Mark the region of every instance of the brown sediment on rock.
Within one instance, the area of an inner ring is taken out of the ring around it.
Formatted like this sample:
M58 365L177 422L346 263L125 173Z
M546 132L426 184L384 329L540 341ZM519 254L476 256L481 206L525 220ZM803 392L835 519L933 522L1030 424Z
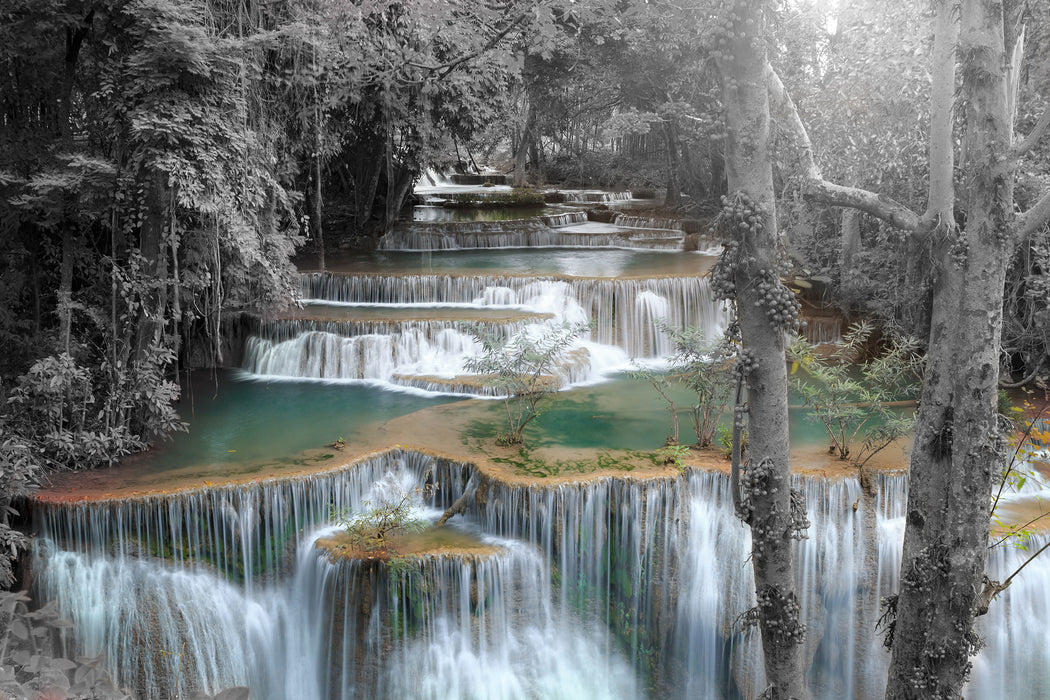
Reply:
M388 451L406 450L475 467L480 474L510 484L545 486L555 484L587 481L610 477L638 480L678 477L681 469L728 471L728 462L719 450L691 450L681 458L681 467L666 463L658 448L649 451L553 446L527 442L524 454L521 445L499 446L490 428L501 420L492 413L493 401L470 400L428 408L357 431L360 437L348 440L342 450L321 448L305 451L292 459L261 462L205 464L159 472L150 471L148 452L106 469L55 474L34 496L35 500L52 503L133 498L196 491L223 486L309 477L350 468L355 464ZM841 478L858 475L855 466L828 454L825 445L793 446L792 461L796 471L814 477ZM904 451L908 441L901 441L880 453L868 466L875 470L899 470L908 466Z
M315 547L326 555L333 562L342 560L381 561L404 557L421 559L441 556L466 560L480 560L499 554L503 550L498 546L484 543L468 534L445 526L428 528L422 532L397 535L391 538L387 547L372 551L355 547L348 535L342 532L317 540Z

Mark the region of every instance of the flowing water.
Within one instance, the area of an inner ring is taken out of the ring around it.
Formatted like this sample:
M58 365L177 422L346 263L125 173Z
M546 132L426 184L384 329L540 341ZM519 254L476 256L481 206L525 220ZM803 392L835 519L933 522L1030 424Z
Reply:
M752 603L748 531L732 517L723 474L703 472L648 482L615 478L545 487L515 486L487 480L465 465L395 450L334 473L131 500L41 507L38 511L37 577L41 595L58 600L86 653L106 652L115 674L143 697L168 697L174 690L248 684L259 698L446 697L543 698L751 697L762 681L757 636L737 619ZM812 521L809 538L798 544L798 575L808 636L811 687L816 698L878 697L888 660L872 627L880 596L892 590L899 561L904 477L883 476L878 502L866 503L856 480L799 479ZM353 559L330 559L315 543L331 531L331 512L354 513L388 493L404 492L429 480L440 486L435 497L419 507L431 520L467 488L486 491L455 526L492 548L482 555L429 553L394 571ZM1038 583L1045 567L1004 594L984 624L988 646L976 660L972 689L981 698L1040 698L1049 683L1046 644L1047 594ZM1003 573L1022 557L1004 548L993 553L991 570Z
M759 639L740 619L754 603L748 530L733 516L725 474L701 471L645 480L629 476L529 485L495 480L460 462L396 447L345 460L316 449L338 438L373 449L393 420L412 421L420 409L472 410L461 439L490 440L501 427L501 402L463 402L462 394L484 394L463 365L479 348L469 328L507 338L570 323L590 324L557 374L565 390L529 430L535 447L655 450L668 432L667 410L644 381L623 374L639 364L660 368L671 347L654 322L699 326L714 338L729 322L726 310L712 299L706 277L713 256L625 248L680 246L681 232L670 222L621 216L612 224L589 223L581 212L557 210L525 219L421 214L388 237L385 252L330 256L328 271L302 274L303 306L256 320L245 342L241 370L190 375L180 407L192 431L120 467L151 488L134 497L34 504L36 597L54 600L75 625L73 643L80 654L106 653L111 672L139 698L164 698L246 684L256 698L321 700L359 698L753 698L764 687ZM818 700L881 697L888 660L876 629L880 597L895 591L903 532L906 477L883 473L873 498L855 480L796 477L812 522L808 538L796 545L810 687ZM970 695L995 700L1032 700L1050 696L1050 564L1039 559L1027 568L980 623L988 645L975 660ZM394 564L341 554L334 546L341 521L363 517L370 507L411 495L415 514L430 522L466 493L466 512L426 536L429 544ZM989 558L992 577L1004 577L1028 556L1022 549L998 547ZM821 432L797 409L791 412L793 441L820 441ZM834 341L842 329L826 318L809 330L814 342ZM494 249L489 246L599 245L608 247ZM435 181L428 194L471 189ZM160 492L169 474L178 474L180 491ZM606 193L612 203L628 199L626 193ZM1040 496L1033 490L1006 505ZM311 474L314 459L327 470Z

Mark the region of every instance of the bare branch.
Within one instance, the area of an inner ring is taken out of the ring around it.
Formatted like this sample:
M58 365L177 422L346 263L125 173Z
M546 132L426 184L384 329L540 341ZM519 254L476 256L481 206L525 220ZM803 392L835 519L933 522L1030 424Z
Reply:
M796 107L775 70L767 64L767 84L769 89L771 106L777 110L781 118L781 123L790 133L794 140L804 180L803 193L806 197L828 205L854 208L881 219L899 229L922 233L933 227L928 222L904 205L888 197L860 188L842 186L824 180L814 157L812 144Z
M1050 126L1050 106L1048 106L1039 119L1036 124L1024 140L1013 148L1010 153L1010 159L1018 159L1034 148L1045 134Z
M1015 229L1019 238L1022 240L1033 234L1050 221L1050 190L1046 190L1041 197L1038 202L1025 212L1018 217Z
M496 46L517 26L530 15L530 9L522 12L509 22L507 26L493 37L482 47L472 52L470 52L447 64L442 71L437 77L437 80L442 80L460 65L465 62L473 59L492 49Z
M841 186L822 180L808 182L804 195L827 205L853 208L883 220L896 228L917 233L925 233L930 227L911 209L891 198L861 188Z

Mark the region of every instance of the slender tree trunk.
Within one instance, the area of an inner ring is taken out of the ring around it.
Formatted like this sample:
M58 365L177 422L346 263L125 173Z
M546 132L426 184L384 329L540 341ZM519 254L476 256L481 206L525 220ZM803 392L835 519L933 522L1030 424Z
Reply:
M313 218L314 222L314 229L315 243L317 251L319 268L323 273L326 269L325 258L325 248L323 230L323 221L322 214L323 210L322 191L322 177L320 157L315 158L313 177L314 181L313 202L314 214Z
M143 361L151 346L161 339L166 316L168 281L168 248L164 239L164 231L168 222L166 208L169 198L166 174L154 173L146 180L149 184L146 194L147 201L146 212L140 228L139 249L143 259L147 286L141 297L142 301L136 333L135 361Z
M789 455L787 379L784 339L786 325L774 319L778 313L790 314L787 308L780 308L786 297L795 300L779 281L779 255L770 141L770 108L764 73L766 63L764 30L768 0L736 0L730 6L728 27L731 55L719 61L723 77L723 96L728 126L726 162L731 197L747 196L749 212L761 218L748 230L738 227L739 243L728 264L734 273L737 312L742 343L749 355L748 394L749 464L744 474L742 516L751 528L758 622L761 633L768 687L763 698L782 700L806 697L802 660L804 636L794 573L792 537L798 524L792 516Z
M663 130L666 152L667 181L664 206L675 207L681 203L680 168L679 155L679 147L677 131L677 127L671 120L663 123Z
M1013 171L1001 165L1011 145L1012 128L1007 99L1007 73L1002 4L979 0L964 0L958 54L962 63L965 127L961 181L968 188L957 204L965 212L965 224L961 231L949 225L934 290L927 366L911 460L906 526L887 698L960 698L975 646L973 623L980 601L988 545L991 486L1004 461L997 419L997 397L1004 280L1014 244L1012 195Z
M59 318L59 342L62 353L70 353L71 337L73 260L74 252L74 233L67 224L62 230L62 251L60 269L60 282L57 294L57 310Z

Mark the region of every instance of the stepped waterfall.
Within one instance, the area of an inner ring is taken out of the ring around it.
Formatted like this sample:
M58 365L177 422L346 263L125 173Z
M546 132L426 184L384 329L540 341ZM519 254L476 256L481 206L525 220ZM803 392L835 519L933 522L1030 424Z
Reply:
M310 303L399 307L405 305L446 305L459 311L501 308L520 309L543 317L529 321L514 320L500 324L482 320L477 322L486 330L507 335L522 331L538 333L562 323L591 324L590 337L579 340L576 348L585 351L589 361L564 369L561 380L566 385L589 381L630 366L630 358L662 358L670 353L670 339L654 327L654 321L665 320L676 326L699 322L708 337L718 337L729 320L723 305L713 299L706 277L681 277L638 279L569 279L484 275L351 275L311 274L302 276L302 296ZM412 386L411 377L442 377L450 379L462 373L464 361L480 349L461 320L414 322L350 322L294 320L263 322L246 343L244 367L252 376L344 380L372 380Z
M686 697L749 698L762 683L758 636L738 619L752 603L748 531L732 517L725 474L701 471L649 482L617 477L543 487L502 483L462 463L395 449L326 474L131 499L44 505L37 510L37 586L74 621L77 641L86 654L106 652L114 675L145 698L245 683L261 698L435 697ZM893 590L901 546L905 476L882 475L873 499L851 478L834 481L799 477L812 522L808 538L797 545L811 687L816 698L878 697L888 661L875 628L880 595ZM460 525L491 548L483 555L424 556L403 570L371 566L359 559L331 559L316 543L332 529L331 512L359 510L392 482L407 487L433 482L439 489L420 508L434 518L466 490L475 494ZM1034 573L1008 590L982 625L989 644L977 658L971 688L981 698L1040 698L1050 686L1047 634L1050 593L1039 583L1050 569L1037 559ZM997 548L990 564L994 574L1017 566L1025 553Z
M702 698L740 700L757 697L764 685L760 638L743 620L754 603L749 531L733 514L728 477L720 471L687 470L637 478L626 471L574 479L508 478L427 445L419 448L380 442L310 471L308 455L294 471L212 472L213 464L195 466L179 487L114 497L40 499L33 504L32 582L37 600L53 600L74 625L68 641L78 654L105 654L112 675L139 698L162 699L242 685L266 700L348 700L352 698ZM367 270L301 274L302 307L249 323L238 378L308 385L319 396L318 382L364 382L374 394L450 402L446 394L493 395L463 365L479 348L470 327L502 338L541 333L564 323L587 326L553 377L562 388L596 384L641 364L659 369L673 349L655 322L701 327L708 338L719 337L731 319L699 270L702 254L669 268L666 253L615 252L616 272L586 276L588 253L547 252L558 272L518 273L485 252L457 266L424 252L415 272L382 268L406 260L387 253L370 260ZM907 476L883 471L869 492L853 477L795 476L810 515L808 538L795 544L808 682L815 700L882 697L889 662L878 626L881 598L896 590L904 527ZM1050 560L1039 558L995 602L979 628L988 644L975 659L969 694L988 700L1036 700L1050 694ZM345 523L408 492L417 516L433 524L453 503L463 506L443 529L472 544L389 560L347 555L338 545ZM583 222L578 212L523 223L413 224L387 245L423 248L563 244ZM613 237L682 234L664 221L621 217ZM1026 560L1028 552L1003 545L990 552L989 575L1006 576ZM840 339L840 320L828 316L807 329L814 343ZM234 411L253 410L270 396L262 387ZM594 424L602 411L626 410L599 406L584 415ZM237 451L219 442L217 464ZM1047 536L1036 534L1028 546L1041 547Z

